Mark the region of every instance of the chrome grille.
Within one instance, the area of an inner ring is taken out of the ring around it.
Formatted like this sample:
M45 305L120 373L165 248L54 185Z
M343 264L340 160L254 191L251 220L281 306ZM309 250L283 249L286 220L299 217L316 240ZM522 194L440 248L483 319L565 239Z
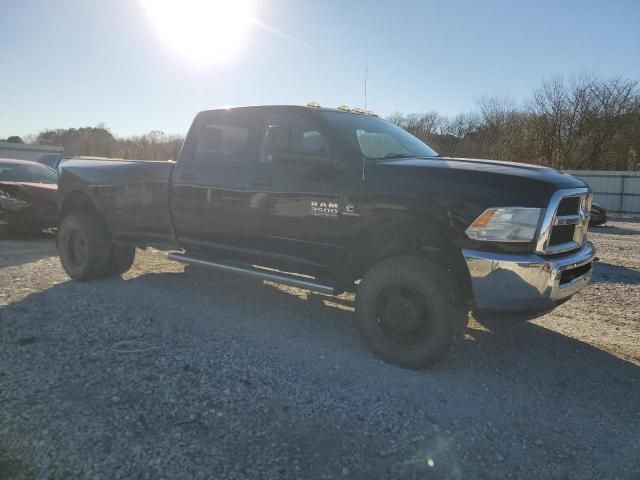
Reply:
M586 234L588 226L592 196L587 188L559 190L553 194L543 219L536 250L538 253L551 254L569 251L580 247L586 240Z
M582 197L566 197L561 200L557 210L557 215L563 216L565 215L578 214L580 207L580 202Z
M572 241L574 237L575 233L575 225L557 225L552 228L549 241L549 246L560 245Z

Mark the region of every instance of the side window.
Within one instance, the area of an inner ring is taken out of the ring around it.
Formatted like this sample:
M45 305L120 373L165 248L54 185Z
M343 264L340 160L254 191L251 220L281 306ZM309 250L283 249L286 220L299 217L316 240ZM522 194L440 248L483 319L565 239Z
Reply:
M246 160L248 148L249 128L239 126L225 125L218 122L216 123L206 123L201 133L196 147L195 156L197 160L206 161L210 160L233 161L242 161Z
M320 132L316 130L302 132L302 147L303 151L312 153L314 152L318 153L320 152L328 154L328 146L325 138Z
M262 134L260 154L259 158L261 162L283 164L312 165L320 161L326 161L330 158L328 142L326 138L313 123L303 116L295 114L271 114L267 116L265 126Z

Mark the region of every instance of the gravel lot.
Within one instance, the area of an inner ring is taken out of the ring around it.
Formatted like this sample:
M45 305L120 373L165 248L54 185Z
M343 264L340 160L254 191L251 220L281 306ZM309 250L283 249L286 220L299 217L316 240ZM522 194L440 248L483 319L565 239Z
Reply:
M640 223L628 221L595 230L591 237L600 249L593 283L561 308L535 322L493 332L472 321L462 348L432 369L419 372L403 370L374 359L362 345L353 326L353 298L332 298L274 284L213 272L207 279L166 260L159 251L139 252L134 268L122 278L85 283L70 282L60 267L51 238L0 240L0 478L33 479L110 478L248 478L299 479L360 478L640 478Z

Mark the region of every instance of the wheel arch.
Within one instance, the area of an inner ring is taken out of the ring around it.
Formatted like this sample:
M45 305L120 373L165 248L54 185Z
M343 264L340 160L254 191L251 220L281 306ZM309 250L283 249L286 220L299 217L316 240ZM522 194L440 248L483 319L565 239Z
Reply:
M96 215L100 220L106 223L104 217L98 208L95 202L88 193L81 190L73 190L65 194L60 203L59 214L59 223L67 216L72 213L88 213Z
M462 251L456 244L450 233L445 227L436 222L420 221L408 219L382 221L372 225L357 236L351 249L350 276L354 279L360 278L374 265L390 257L405 255L414 255L428 258L450 271L460 286L466 302L471 300L472 292L469 274Z

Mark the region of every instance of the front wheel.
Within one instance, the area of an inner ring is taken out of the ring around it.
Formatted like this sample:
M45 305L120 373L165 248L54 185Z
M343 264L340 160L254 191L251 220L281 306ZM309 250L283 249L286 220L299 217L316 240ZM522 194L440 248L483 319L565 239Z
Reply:
M468 316L452 275L439 264L419 256L401 256L387 259L372 267L364 276L359 287L356 300L356 312L358 327L363 337L375 354L385 361L407 368L417 369L426 367L440 360L447 352L455 339L463 336Z

